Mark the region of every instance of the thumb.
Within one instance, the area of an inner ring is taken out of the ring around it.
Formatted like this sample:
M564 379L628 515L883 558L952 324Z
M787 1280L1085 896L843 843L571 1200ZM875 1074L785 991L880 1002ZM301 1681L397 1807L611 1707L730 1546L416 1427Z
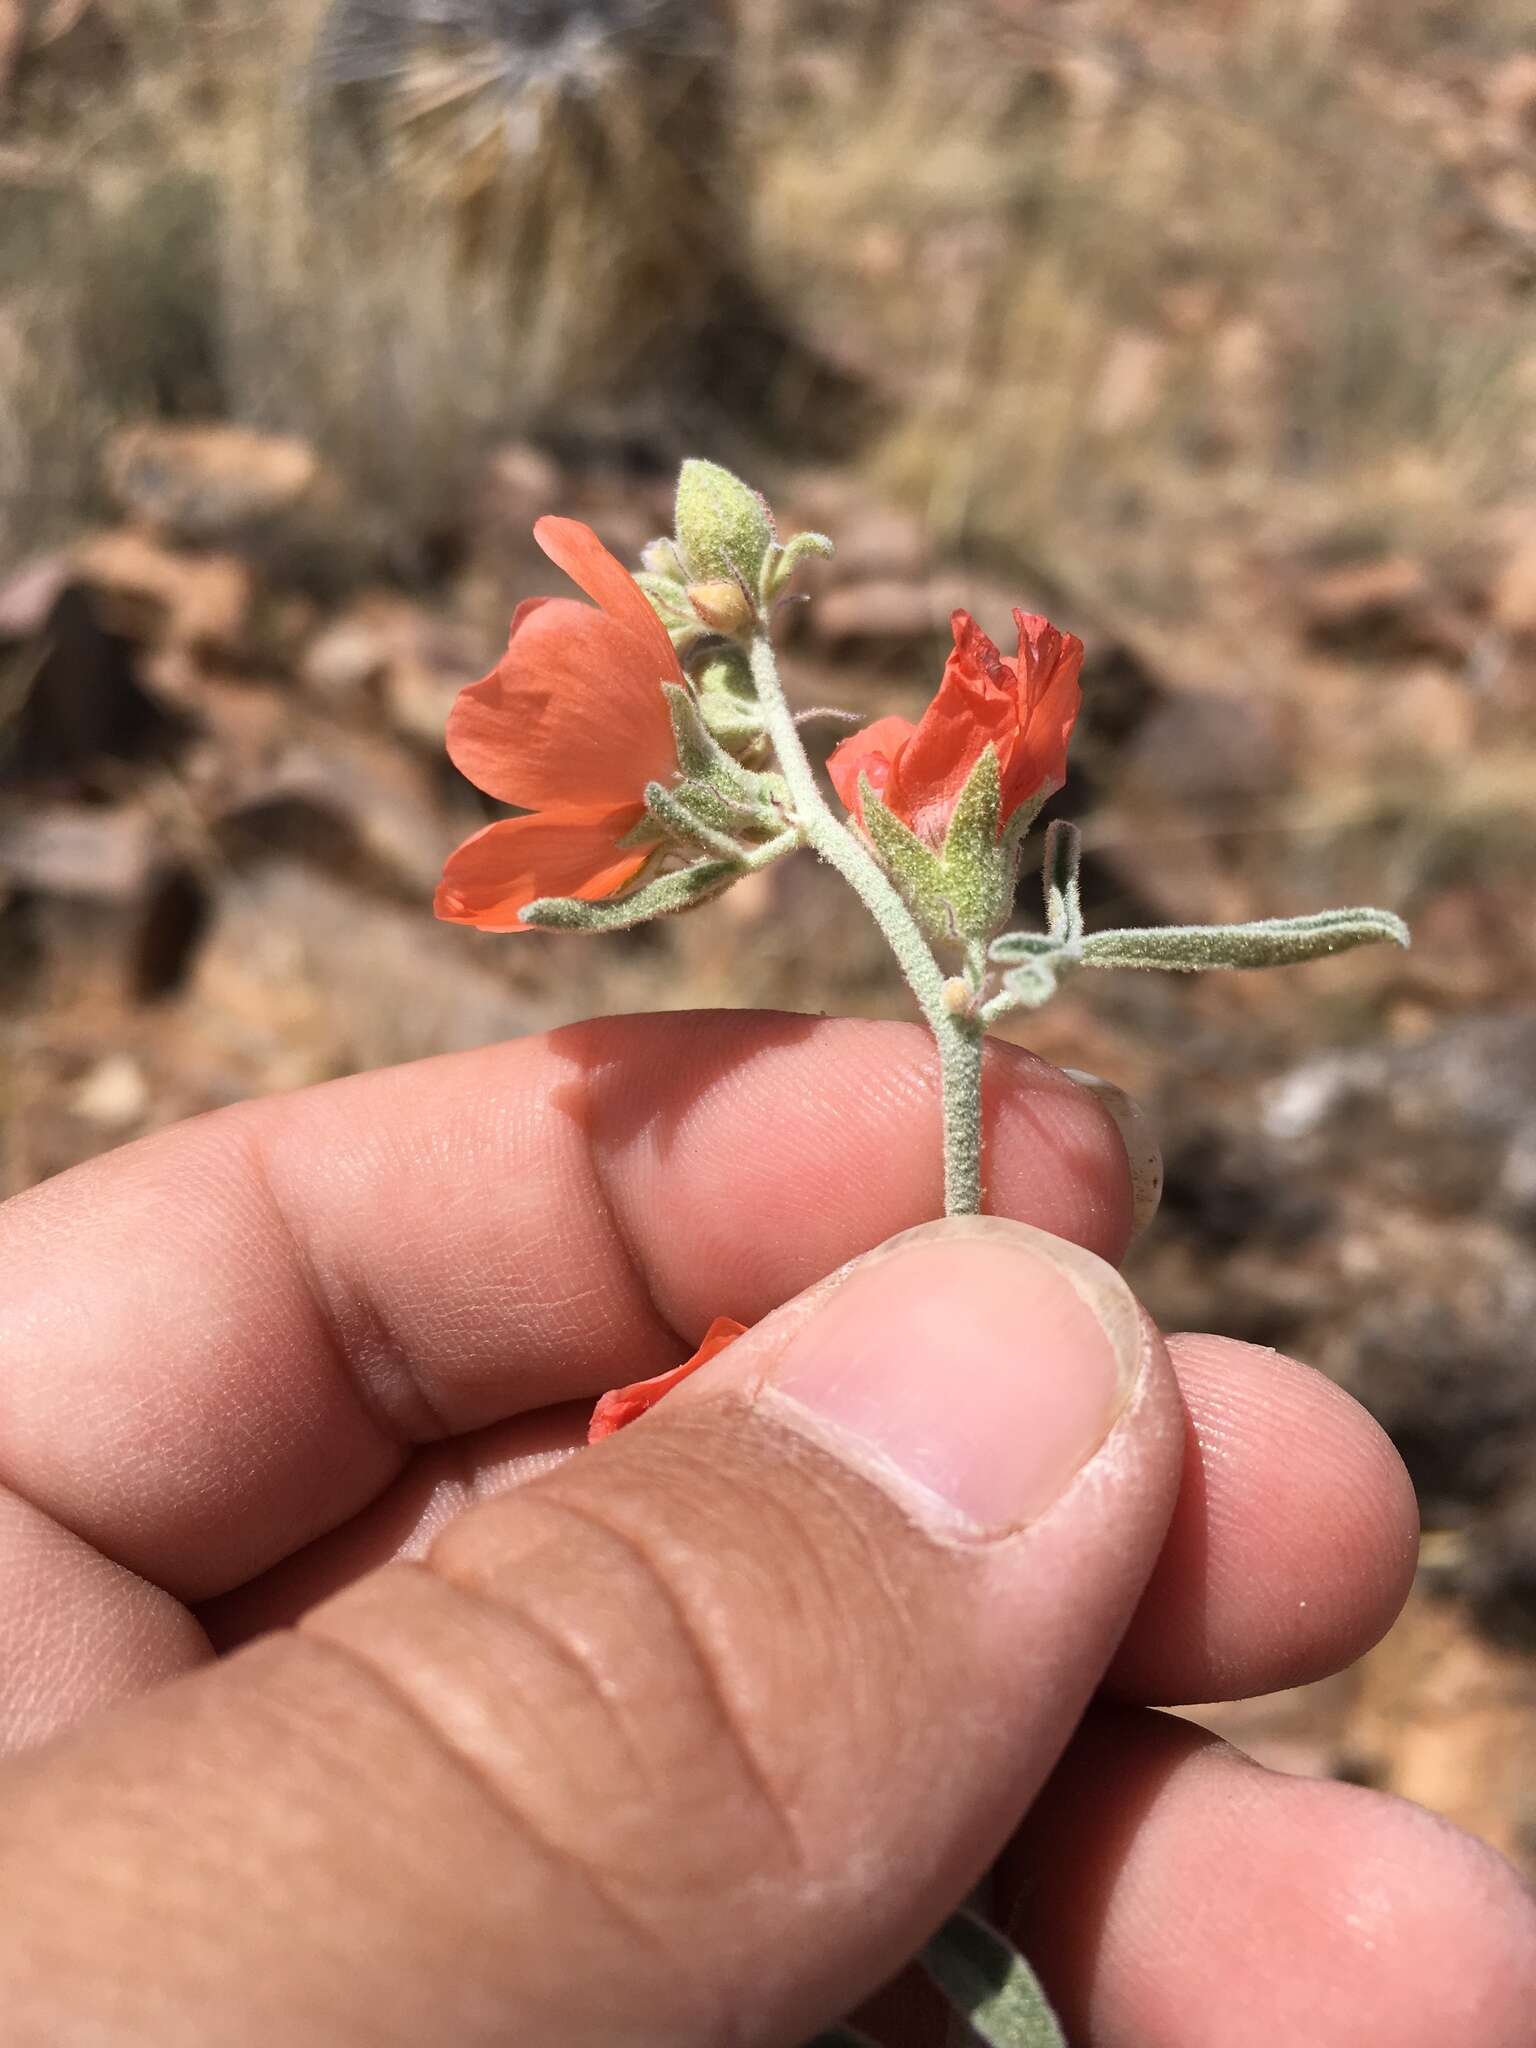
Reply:
M1051 1767L1111 1654L1154 1559L1177 1485L1179 1409L1166 1361L1121 1279L1087 1252L1017 1224L973 1219L910 1232L779 1311L622 1436L450 1524L423 1566L389 1566L315 1611L304 1624L15 1764L0 1780L0 1997L17 2041L62 2039L57 1999L77 2033L162 2043L558 2043L571 2048L710 2048L724 2040L793 2046L892 1974L981 1875Z

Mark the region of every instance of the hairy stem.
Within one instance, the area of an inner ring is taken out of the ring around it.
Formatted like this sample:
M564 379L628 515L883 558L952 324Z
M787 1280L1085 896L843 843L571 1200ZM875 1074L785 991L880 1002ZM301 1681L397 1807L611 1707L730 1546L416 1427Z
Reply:
M838 819L824 799L783 692L770 640L761 633L751 647L751 669L765 723L806 840L847 882L864 903L889 944L935 1038L941 1066L944 1142L945 1207L948 1214L978 1213L982 1206L981 1148L982 1138L981 1091L983 1028L973 1016L951 1012L945 999L946 977L910 911L863 841Z

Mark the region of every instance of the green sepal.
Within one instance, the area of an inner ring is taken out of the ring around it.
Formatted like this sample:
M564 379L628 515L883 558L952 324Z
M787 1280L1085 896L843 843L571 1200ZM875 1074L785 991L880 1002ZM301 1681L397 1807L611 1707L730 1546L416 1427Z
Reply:
M650 541L642 548L640 557L643 572L658 580L668 581L683 587L688 580L686 567L674 541L670 536L663 536Z
M879 859L929 937L940 944L983 944L1007 917L1013 901L1015 855L999 843L1000 775L996 751L988 745L975 765L951 813L942 855L934 851L891 811L865 778L861 778L861 818Z
M757 801L763 792L763 777L742 766L721 743L708 720L703 704L688 689L676 684L662 684L671 719L680 769L685 780L705 782L738 800Z
M659 828L671 844L690 847L726 860L736 860L744 850L737 841L745 823L740 810L724 801L707 784L684 782L672 788L654 780L645 789L646 818L629 837L631 844L638 835L653 836L651 828Z
M765 559L777 540L773 521L764 498L720 465L694 458L684 462L679 475L675 506L675 536L691 581L732 580L753 593L758 589Z
M938 856L893 813L874 790L866 777L860 776L860 810L864 828L884 868L928 935L944 943L955 939L955 925L949 903L945 868Z
M999 845L1001 786L999 760L990 743L980 755L957 801L947 829L942 859L945 895L951 914L953 931L961 940L985 943L1006 920L1013 906L1016 859Z
M643 571L635 575L634 580L647 597L653 609L671 634L686 633L696 639L708 632L689 604L686 585L667 577Z
M977 2040L992 2048L1068 2048L1065 2035L1032 1969L1011 1943L973 1912L964 1909L954 1914L920 1952L922 1968L950 2004L965 2017Z
M722 647L703 656L692 671L699 711L711 735L731 754L750 749L762 738L765 727L746 657L738 647Z
M1048 785L1037 794L1016 806L1003 827L1001 838L1004 851L1012 856L1016 856L1025 838L1053 791Z
M772 548L765 557L761 573L760 593L765 606L772 603L788 586L801 562L810 559L830 559L835 552L833 543L827 535L812 530L794 535L782 545Z
M714 859L666 874L623 897L597 902L557 897L537 899L521 911L522 922L536 929L610 933L690 909L718 894L743 872L739 862Z
M1075 950L1083 936L1080 885L1081 835L1076 825L1064 820L1055 820L1047 830L1042 861L1042 884L1047 933L1060 944Z
M1172 926L1121 930L1087 935L1076 952L1084 965L1102 968L1146 968L1188 972L1225 968L1264 968L1299 963L1383 941L1409 946L1409 928L1394 913L1372 908L1353 908L1233 925Z

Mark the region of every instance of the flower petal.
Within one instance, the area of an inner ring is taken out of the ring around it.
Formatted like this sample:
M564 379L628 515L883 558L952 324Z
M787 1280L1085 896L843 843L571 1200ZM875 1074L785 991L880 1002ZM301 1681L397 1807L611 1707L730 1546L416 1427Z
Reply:
M1080 705L1079 675L1083 644L1037 615L1014 612L1020 638L1018 662L1005 660L992 640L964 610L956 610L951 620L955 643L938 690L908 743L894 762L885 798L894 812L936 851L942 848L948 822L969 777L988 744L998 753L1004 821L1025 803L1060 786L1066 775L1066 748Z
M883 718L842 740L827 759L827 772L842 803L855 818L861 817L859 786L861 774L878 794L887 787L896 758L915 730L911 721L895 715Z
M506 653L491 674L461 691L449 715L445 742L455 764L475 785L502 801L533 809L560 806L607 808L640 801L647 782L675 777L678 764L668 708L650 647L603 612L572 599L546 599L519 606Z
M593 1443L615 1433L653 1406L676 1385L720 1353L746 1331L746 1326L730 1317L717 1317L710 1326L697 1351L681 1365L665 1373L609 1392L598 1400L589 1424L588 1442Z
M1080 675L1085 651L1082 640L1053 626L1045 617L1014 610L1018 639L1021 745L1004 774L1004 818L1023 801L1059 788L1066 778L1068 745L1081 707Z
M682 670L666 628L629 571L582 521L545 515L533 526L534 538L545 554L614 620L646 645L656 667L656 681L683 682Z
M937 850L942 848L950 817L973 769L988 744L996 746L1003 771L1018 728L1013 674L990 639L966 612L957 610L950 618L955 641L937 691L894 769L887 801L916 834Z
M613 895L641 871L655 846L620 847L618 843L644 816L643 806L633 805L614 810L553 809L491 824L462 843L448 858L434 904L437 917L491 931L523 931L520 912L531 902L544 896L572 896L595 901Z

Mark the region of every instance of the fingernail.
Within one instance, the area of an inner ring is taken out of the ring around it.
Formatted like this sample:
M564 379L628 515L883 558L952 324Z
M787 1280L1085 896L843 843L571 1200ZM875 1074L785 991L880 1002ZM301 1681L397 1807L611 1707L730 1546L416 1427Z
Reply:
M1116 1125L1126 1151L1133 1191L1132 1240L1139 1236L1154 1218L1160 1205L1164 1177L1161 1150L1150 1118L1131 1095L1116 1085L1086 1071L1066 1068L1067 1077L1095 1094Z
M1124 1407L1140 1369L1143 1336L1134 1298L1114 1271L1091 1254L1026 1226L994 1218L962 1218L908 1232L852 1269L792 1333L760 1397L808 1412L841 1450L911 1501L941 1504L974 1532L1004 1533L1041 1515L1097 1451Z

